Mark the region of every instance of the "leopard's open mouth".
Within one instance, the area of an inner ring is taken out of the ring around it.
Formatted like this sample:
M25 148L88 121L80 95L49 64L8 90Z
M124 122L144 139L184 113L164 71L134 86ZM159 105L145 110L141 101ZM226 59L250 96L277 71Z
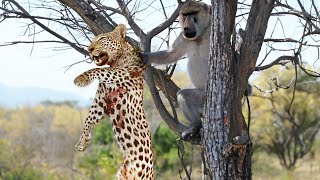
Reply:
M109 58L107 53L102 53L98 56L93 56L93 60L95 61L96 65L101 66L106 64Z

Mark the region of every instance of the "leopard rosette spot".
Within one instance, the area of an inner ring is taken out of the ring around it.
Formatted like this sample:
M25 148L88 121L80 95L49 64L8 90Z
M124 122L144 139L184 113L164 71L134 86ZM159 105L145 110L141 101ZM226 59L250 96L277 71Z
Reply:
M90 56L95 63L100 66L107 64L111 67L107 68L96 68L85 72L78 76L74 81L77 86L85 86L89 84L95 79L99 80L99 85L88 115L85 121L82 134L79 141L76 146L76 150L83 151L89 145L91 137L91 131L95 125L99 123L104 116L109 116L116 139L124 158L124 163L117 172L117 179L125 180L129 179L142 180L150 180L154 179L153 170L153 158L151 137L143 106L143 81L142 72L144 68L141 64L141 59L138 51L129 44L125 39L125 29L124 25L119 25L113 32L101 34L94 39L88 49Z

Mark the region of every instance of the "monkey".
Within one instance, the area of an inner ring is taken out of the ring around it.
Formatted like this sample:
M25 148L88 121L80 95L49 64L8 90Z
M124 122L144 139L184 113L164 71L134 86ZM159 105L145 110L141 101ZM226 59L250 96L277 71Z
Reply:
M191 1L187 1L181 8L179 12L179 23L181 27L181 32L169 50L147 53L141 53L144 63L153 64L168 64L177 62L184 56L186 55L188 59L187 68L189 76L194 88L188 89L183 89L177 92L177 100L184 116L190 123L188 130L182 133L182 138L194 135L199 132L202 125L201 117L203 116L203 109L205 98L205 88L207 79L210 43L211 21L211 15L212 13L211 6L201 2Z

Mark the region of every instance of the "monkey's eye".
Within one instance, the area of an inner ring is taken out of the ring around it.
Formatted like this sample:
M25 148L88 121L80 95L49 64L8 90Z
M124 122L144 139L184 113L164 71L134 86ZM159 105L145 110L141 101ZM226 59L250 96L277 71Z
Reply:
M197 14L199 12L195 11L194 12L182 13L183 16L193 16Z
M197 23L197 18L194 18L194 23Z

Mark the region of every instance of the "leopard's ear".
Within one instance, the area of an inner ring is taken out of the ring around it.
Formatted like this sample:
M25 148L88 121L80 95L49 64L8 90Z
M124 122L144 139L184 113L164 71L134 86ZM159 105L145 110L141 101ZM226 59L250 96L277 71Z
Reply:
M126 34L126 26L123 24L119 24L115 29L114 31L117 33L118 33L118 34L121 38L125 38Z

